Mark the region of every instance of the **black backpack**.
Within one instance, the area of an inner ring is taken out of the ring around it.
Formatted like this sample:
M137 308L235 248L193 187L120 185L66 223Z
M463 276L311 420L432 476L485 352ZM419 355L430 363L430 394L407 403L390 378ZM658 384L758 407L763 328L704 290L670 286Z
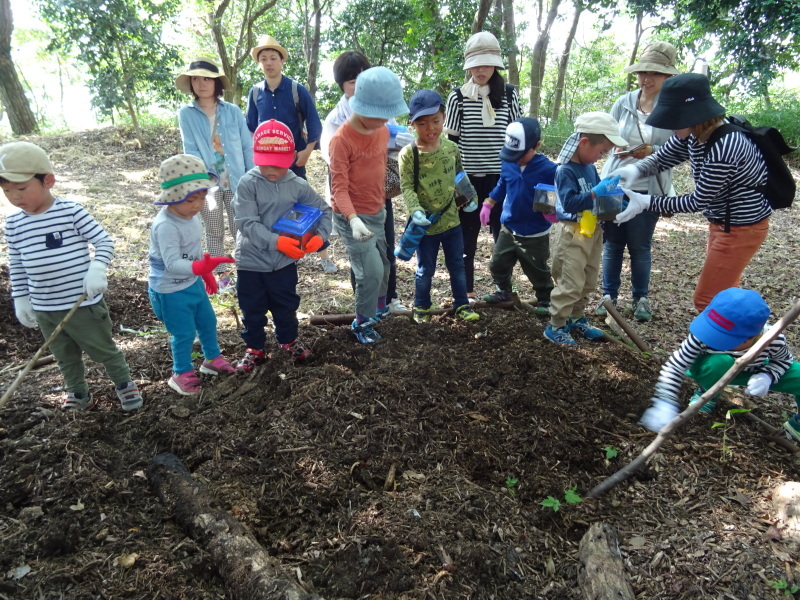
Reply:
M741 131L754 143L763 156L767 169L767 180L766 184L755 189L761 192L766 198L773 209L789 208L792 204L796 191L796 184L782 156L794 151L785 141L781 133L773 127L766 126L754 127L746 118L736 115L729 115L725 123L714 131L706 142L704 159L715 143L724 136L735 131ZM729 232L730 208L728 204L725 228Z

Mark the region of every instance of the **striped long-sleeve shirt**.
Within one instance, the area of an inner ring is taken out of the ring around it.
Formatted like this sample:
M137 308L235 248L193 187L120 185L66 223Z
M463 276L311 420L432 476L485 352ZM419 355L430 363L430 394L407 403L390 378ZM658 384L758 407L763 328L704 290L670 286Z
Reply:
M498 155L504 144L507 125L520 117L519 101L516 89L512 93L512 104L509 106L504 92L502 106L495 109L495 124L489 127L484 126L481 114L483 102L465 98L460 103L457 91L451 92L447 99L444 132L455 137L461 154L464 170L471 175L499 174L501 170L501 162Z
M20 211L7 217L5 231L8 245L10 278L13 298L29 296L33 309L45 312L70 309L84 291L84 279L91 261L89 244L93 245L95 252L94 260L109 265L114 256L114 242L92 216L79 203L55 196L53 205L42 214L32 215ZM80 306L87 306L100 302L102 294L84 301Z
M747 350L719 352L712 349L690 333L681 345L670 357L662 368L655 389L655 396L662 399L671 401L677 404L681 385L685 373L698 358L705 354L727 354L737 358L745 354ZM785 335L781 334L762 351L757 359L743 370L747 373L767 373L775 383L786 373L793 363L793 355L786 341Z
M739 131L720 137L705 157L706 143L700 142L692 135L683 140L674 135L654 154L635 164L642 175L651 175L690 160L695 186L693 193L674 197L653 196L649 209L660 212L701 212L710 221L725 222L727 205L730 204L730 225L739 226L754 224L770 216L773 210L762 193L753 189L765 184L767 176L766 164L755 144Z

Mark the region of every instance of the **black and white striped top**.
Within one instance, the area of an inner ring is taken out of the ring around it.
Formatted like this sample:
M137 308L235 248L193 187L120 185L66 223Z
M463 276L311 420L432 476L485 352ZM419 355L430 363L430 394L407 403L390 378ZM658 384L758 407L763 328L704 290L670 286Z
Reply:
M770 216L773 210L762 193L753 189L766 184L767 170L763 157L753 142L739 131L722 136L713 146L705 158L706 142L698 142L693 134L683 140L674 135L655 153L635 165L643 175L651 175L690 160L696 190L689 194L674 197L656 196L652 198L650 209L660 212L702 212L703 216L712 221L725 221L727 204L730 203L730 225L739 226L754 224Z
M520 117L519 97L515 88L512 93L512 106L509 107L504 91L502 107L495 109L495 124L490 127L485 127L481 116L483 101L476 101L465 98L460 103L457 91L451 92L447 99L444 132L455 137L462 159L463 167L468 174L478 175L489 174L499 174L501 170L501 162L498 155L505 141L505 131L509 123Z
M89 243L95 248L95 260L107 265L111 262L114 252L114 242L92 216L79 203L56 196L53 204L45 213L30 215L22 211L13 214L6 219L5 232L8 244L9 266L13 298L29 296L33 309L45 312L70 309L84 291L84 279L91 261ZM101 294L83 302L81 307L98 303L102 298Z
M737 358L745 354L747 350L720 352L713 350L690 333L681 345L670 357L662 368L655 389L654 396L678 404L679 393L684 374L699 357L705 354L717 353L726 354ZM766 373L771 376L773 383L778 381L792 365L794 359L784 334L781 334L765 348L756 360L743 370L747 373Z

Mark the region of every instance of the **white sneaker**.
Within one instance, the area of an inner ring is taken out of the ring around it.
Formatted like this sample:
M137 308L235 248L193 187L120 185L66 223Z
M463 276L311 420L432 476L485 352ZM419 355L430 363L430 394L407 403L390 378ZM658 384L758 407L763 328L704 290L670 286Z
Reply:
M406 312L409 310L398 298L394 298L388 305L388 309L390 313Z

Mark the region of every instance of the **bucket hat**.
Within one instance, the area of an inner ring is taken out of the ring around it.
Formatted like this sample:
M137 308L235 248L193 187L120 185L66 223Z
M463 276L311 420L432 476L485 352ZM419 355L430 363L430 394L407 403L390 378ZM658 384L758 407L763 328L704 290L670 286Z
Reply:
M620 135L619 126L616 120L608 113L597 111L582 114L575 119L575 132L587 134L599 134L603 135L607 138L616 146L627 146L628 142Z
M689 328L690 332L702 342L714 350L725 351L734 349L750 338L761 333L770 315L770 309L760 294L753 290L733 287L719 292L701 314L692 321Z
M197 157L186 154L178 154L163 161L160 166L159 173L161 192L154 203L156 205L172 205L182 203L193 193L214 187L218 181L217 175L207 171L204 162Z
M502 60L501 48L498 41L494 35L489 32L479 32L472 35L466 42L464 54L465 61L463 66L464 70L468 70L474 67L483 66L493 66L498 69L506 69Z
M177 77L175 81L175 85L178 90L188 94L192 94L191 82L191 78L195 76L220 79L224 89L230 89L230 84L229 79L225 75L221 73L218 66L208 58L203 57L196 59L190 63L186 71Z
M408 103L409 115L409 123L413 123L417 118L434 114L439 112L440 108L444 107L444 103L442 97L436 91L428 89L422 89L414 93Z
M254 164L258 166L273 166L283 168L290 168L295 160L295 145L293 135L288 126L281 122L274 119L260 123L253 135L253 156Z
M54 172L52 164L44 150L35 144L24 141L18 141L0 145L0 177L15 183L26 182L36 175L50 174Z
M657 128L674 130L688 128L725 114L725 109L712 97L709 80L705 75L693 73L685 73L666 79L663 84L658 102L647 119L646 124Z
M525 153L536 146L540 140L541 136L541 130L539 122L535 118L523 117L512 122L507 126L505 134L505 141L503 147L499 153L499 158L506 161L513 162L520 160Z
M260 38L256 46L251 49L251 55L254 61L258 62L258 56L260 52L265 49L271 49L277 51L285 61L288 57L288 51L278 43L276 39L269 35L265 35Z
M680 73L676 67L677 49L667 42L655 42L648 45L640 55L637 62L623 69L625 73L647 72L655 72L670 75L676 75Z
M410 112L404 100L402 87L399 78L387 68L382 66L376 66L363 71L356 80L354 96L350 100L350 108L359 115L369 118L389 119Z

